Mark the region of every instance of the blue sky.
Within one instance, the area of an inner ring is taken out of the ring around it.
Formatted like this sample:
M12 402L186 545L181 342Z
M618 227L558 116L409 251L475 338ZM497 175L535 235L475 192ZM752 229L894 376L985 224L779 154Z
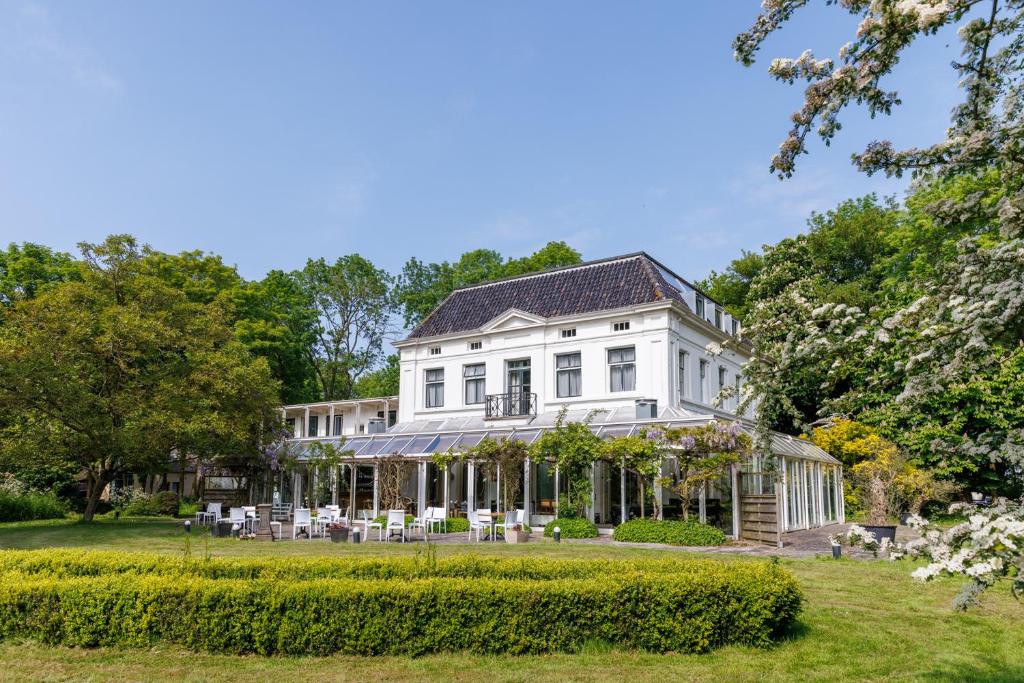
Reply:
M891 81L906 100L894 117L873 122L854 111L831 149L815 143L793 179L781 183L768 174L768 162L800 101L800 89L771 81L765 72L771 56L795 56L808 46L829 55L852 36L856 21L837 8L813 8L768 45L760 62L749 70L732 61L731 38L750 24L760 4L756 1L576 2L217 2L31 2L0 0L0 243L32 241L71 251L80 240L97 241L110 232L131 232L161 251L201 249L218 253L248 278L260 277L271 268L299 268L307 258L358 252L394 272L412 255L427 260L452 259L470 248L489 247L515 257L562 238L592 258L644 249L692 279L724 266L738 253L801 231L808 214L870 191L902 194L907 182L864 177L852 169L848 156L874 137L889 137L899 144L925 144L942 138L957 92L949 61L957 56L955 40L943 38L918 46Z

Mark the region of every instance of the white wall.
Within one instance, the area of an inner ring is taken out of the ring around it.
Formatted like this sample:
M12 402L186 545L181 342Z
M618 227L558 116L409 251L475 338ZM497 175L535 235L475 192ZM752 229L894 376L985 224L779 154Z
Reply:
M398 399L373 399L356 402L335 403L333 416L342 416L342 436L352 436L367 433L369 420L378 417L378 412L383 411L386 422L388 411L399 409ZM294 419L293 438L306 438L305 421L308 415L317 417L317 437L338 436L334 432L330 404L319 403L315 404L286 406L283 410L286 419ZM330 433L328 433L328 424L330 424Z
M556 412L563 404L575 409L630 407L639 398L656 399L659 406L678 405L676 355L679 348L689 351L690 381L694 383L700 358L709 361L708 404L717 393L717 366L726 367L728 383L733 381L744 358L734 351L727 351L717 358L706 355L704 350L714 334L719 342L723 335L672 308L668 303L636 309L547 321L527 315L511 315L478 333L423 340L409 340L400 343L400 422L468 416L484 416L485 406L464 404L464 365L476 363L486 364L486 394L506 392L506 361L529 358L531 365L531 391L537 394L538 412ZM607 350L632 345L636 356L636 390L611 393ZM580 397L556 397L555 355L575 352L581 353L582 389ZM425 370L444 369L444 407L426 408ZM626 321L631 325L628 331L613 332L613 323ZM562 338L561 330L575 327L575 337ZM720 408L727 411L737 404L734 399ZM695 383L689 392L692 399L699 397ZM481 342L480 350L470 350L470 342ZM431 348L440 348L440 354L431 354Z

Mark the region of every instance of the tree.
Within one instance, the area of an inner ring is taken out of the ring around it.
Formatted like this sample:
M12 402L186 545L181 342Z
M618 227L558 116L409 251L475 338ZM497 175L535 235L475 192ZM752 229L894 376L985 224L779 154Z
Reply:
M23 243L22 245L10 244L5 251L0 251L0 309L19 301L33 298L48 286L56 283L79 278L78 265L70 255L62 252L56 252L44 246L31 243Z
M925 239L941 247L930 253L945 257L924 267L913 257L903 263L922 277L910 287L897 286L890 310L873 312L836 301L812 304L808 282L787 299L800 313L748 328L751 335L789 327L794 335L759 350L747 379L762 403L773 408L765 418L778 420L785 411L799 419L797 407L784 395L793 378L782 378L789 371L813 365L829 391L885 418L887 413L917 420L924 430L932 411L952 393L965 391L981 376L993 377L1014 358L1024 333L1024 162L1019 150L1024 142L1022 86L1024 82L1024 8L1019 2L992 0L841 2L843 10L860 18L854 39L841 48L836 59L816 59L809 50L796 59L775 59L768 71L782 82L807 81L803 105L792 117L793 127L770 166L781 177L791 177L812 133L829 143L840 129L840 113L851 104L864 104L872 115L888 113L900 102L896 93L883 90L882 83L914 40L934 36L944 27L958 23L964 56L952 64L964 93L945 139L927 147L897 151L889 141L874 141L853 162L864 172L900 176L907 172L947 196L911 209L927 213ZM1024 461L1024 429L999 417L976 424L957 439L937 444L937 449L1005 465L1004 476ZM769 0L751 29L734 40L737 59L749 66L765 39L788 22L806 0ZM851 365L846 359L868 357L863 365ZM952 250L948 239L959 236Z
M383 354L383 342L391 330L390 319L394 309L392 295L393 278L358 254L341 257L332 265L322 259L309 259L303 270L295 276L313 305L318 317L313 327L313 342L308 351L320 388L323 401L352 398L356 380L380 362Z
M749 310L748 297L752 282L764 267L764 258L760 253L743 250L740 257L733 260L723 273L712 270L708 277L698 283L699 288L718 301L733 315L741 319L745 318Z
M505 511L515 509L515 502L521 486L525 462L530 454L529 448L520 440L507 437L497 440L486 436L480 443L454 455L464 462L471 462L488 478L500 479L500 497ZM445 471L453 458L451 454L436 454L433 461Z
M483 249L465 252L457 262L425 263L414 257L407 261L397 279L396 302L401 307L405 325L412 328L419 324L455 289L486 281L564 266L573 265L581 262L580 254L563 242L549 242L545 247L524 258L504 260L495 250Z
M397 396L399 392L399 383L400 377L399 358L398 354L391 354L386 357L384 366L376 370L366 373L356 381L353 391L354 398L367 398L387 396Z
M661 432L643 430L639 435L616 437L603 442L603 458L627 472L633 473L637 478L639 487L640 517L644 517L644 503L647 497L651 497L653 518L658 519L662 518L661 501L653 494L655 485L661 483L664 454L650 435Z
M238 453L256 457L277 420L277 389L264 360L252 358L235 339L220 307L189 302L184 294L145 272L142 251L131 236L111 236L102 245L80 244L83 257L82 280L52 285L34 299L16 302L0 332L0 406L13 420L0 436L0 453L25 463L41 451L70 462L85 471L88 489L84 519L91 520L102 490L117 474L165 470L175 451L203 454Z
M554 462L566 487L566 496L559 498L559 516L583 516L585 509L590 503L592 488L590 469L594 462L602 457L604 450L602 440L588 427L593 414L589 414L582 422L566 421L567 410L563 408L558 414L553 429L545 432L530 446L530 457L539 462Z
M679 473L673 489L682 499L684 520L688 520L690 495L695 486L717 479L733 464L739 463L750 456L752 451L752 438L737 424L726 424L712 422L702 426L669 428L651 433L663 451L663 456L672 456L678 465Z

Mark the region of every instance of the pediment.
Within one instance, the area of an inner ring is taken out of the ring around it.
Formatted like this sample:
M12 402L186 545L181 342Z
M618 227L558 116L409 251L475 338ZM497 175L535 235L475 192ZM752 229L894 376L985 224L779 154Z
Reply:
M481 330L486 332L491 331L507 330L536 325L544 323L544 318L530 313L513 308L507 310L484 325Z

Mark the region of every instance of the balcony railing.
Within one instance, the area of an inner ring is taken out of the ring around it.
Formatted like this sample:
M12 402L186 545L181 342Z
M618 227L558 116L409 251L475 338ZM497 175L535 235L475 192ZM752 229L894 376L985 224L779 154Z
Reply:
M486 418L491 419L512 417L533 416L537 415L537 394L525 392L512 392L500 394L485 395Z

